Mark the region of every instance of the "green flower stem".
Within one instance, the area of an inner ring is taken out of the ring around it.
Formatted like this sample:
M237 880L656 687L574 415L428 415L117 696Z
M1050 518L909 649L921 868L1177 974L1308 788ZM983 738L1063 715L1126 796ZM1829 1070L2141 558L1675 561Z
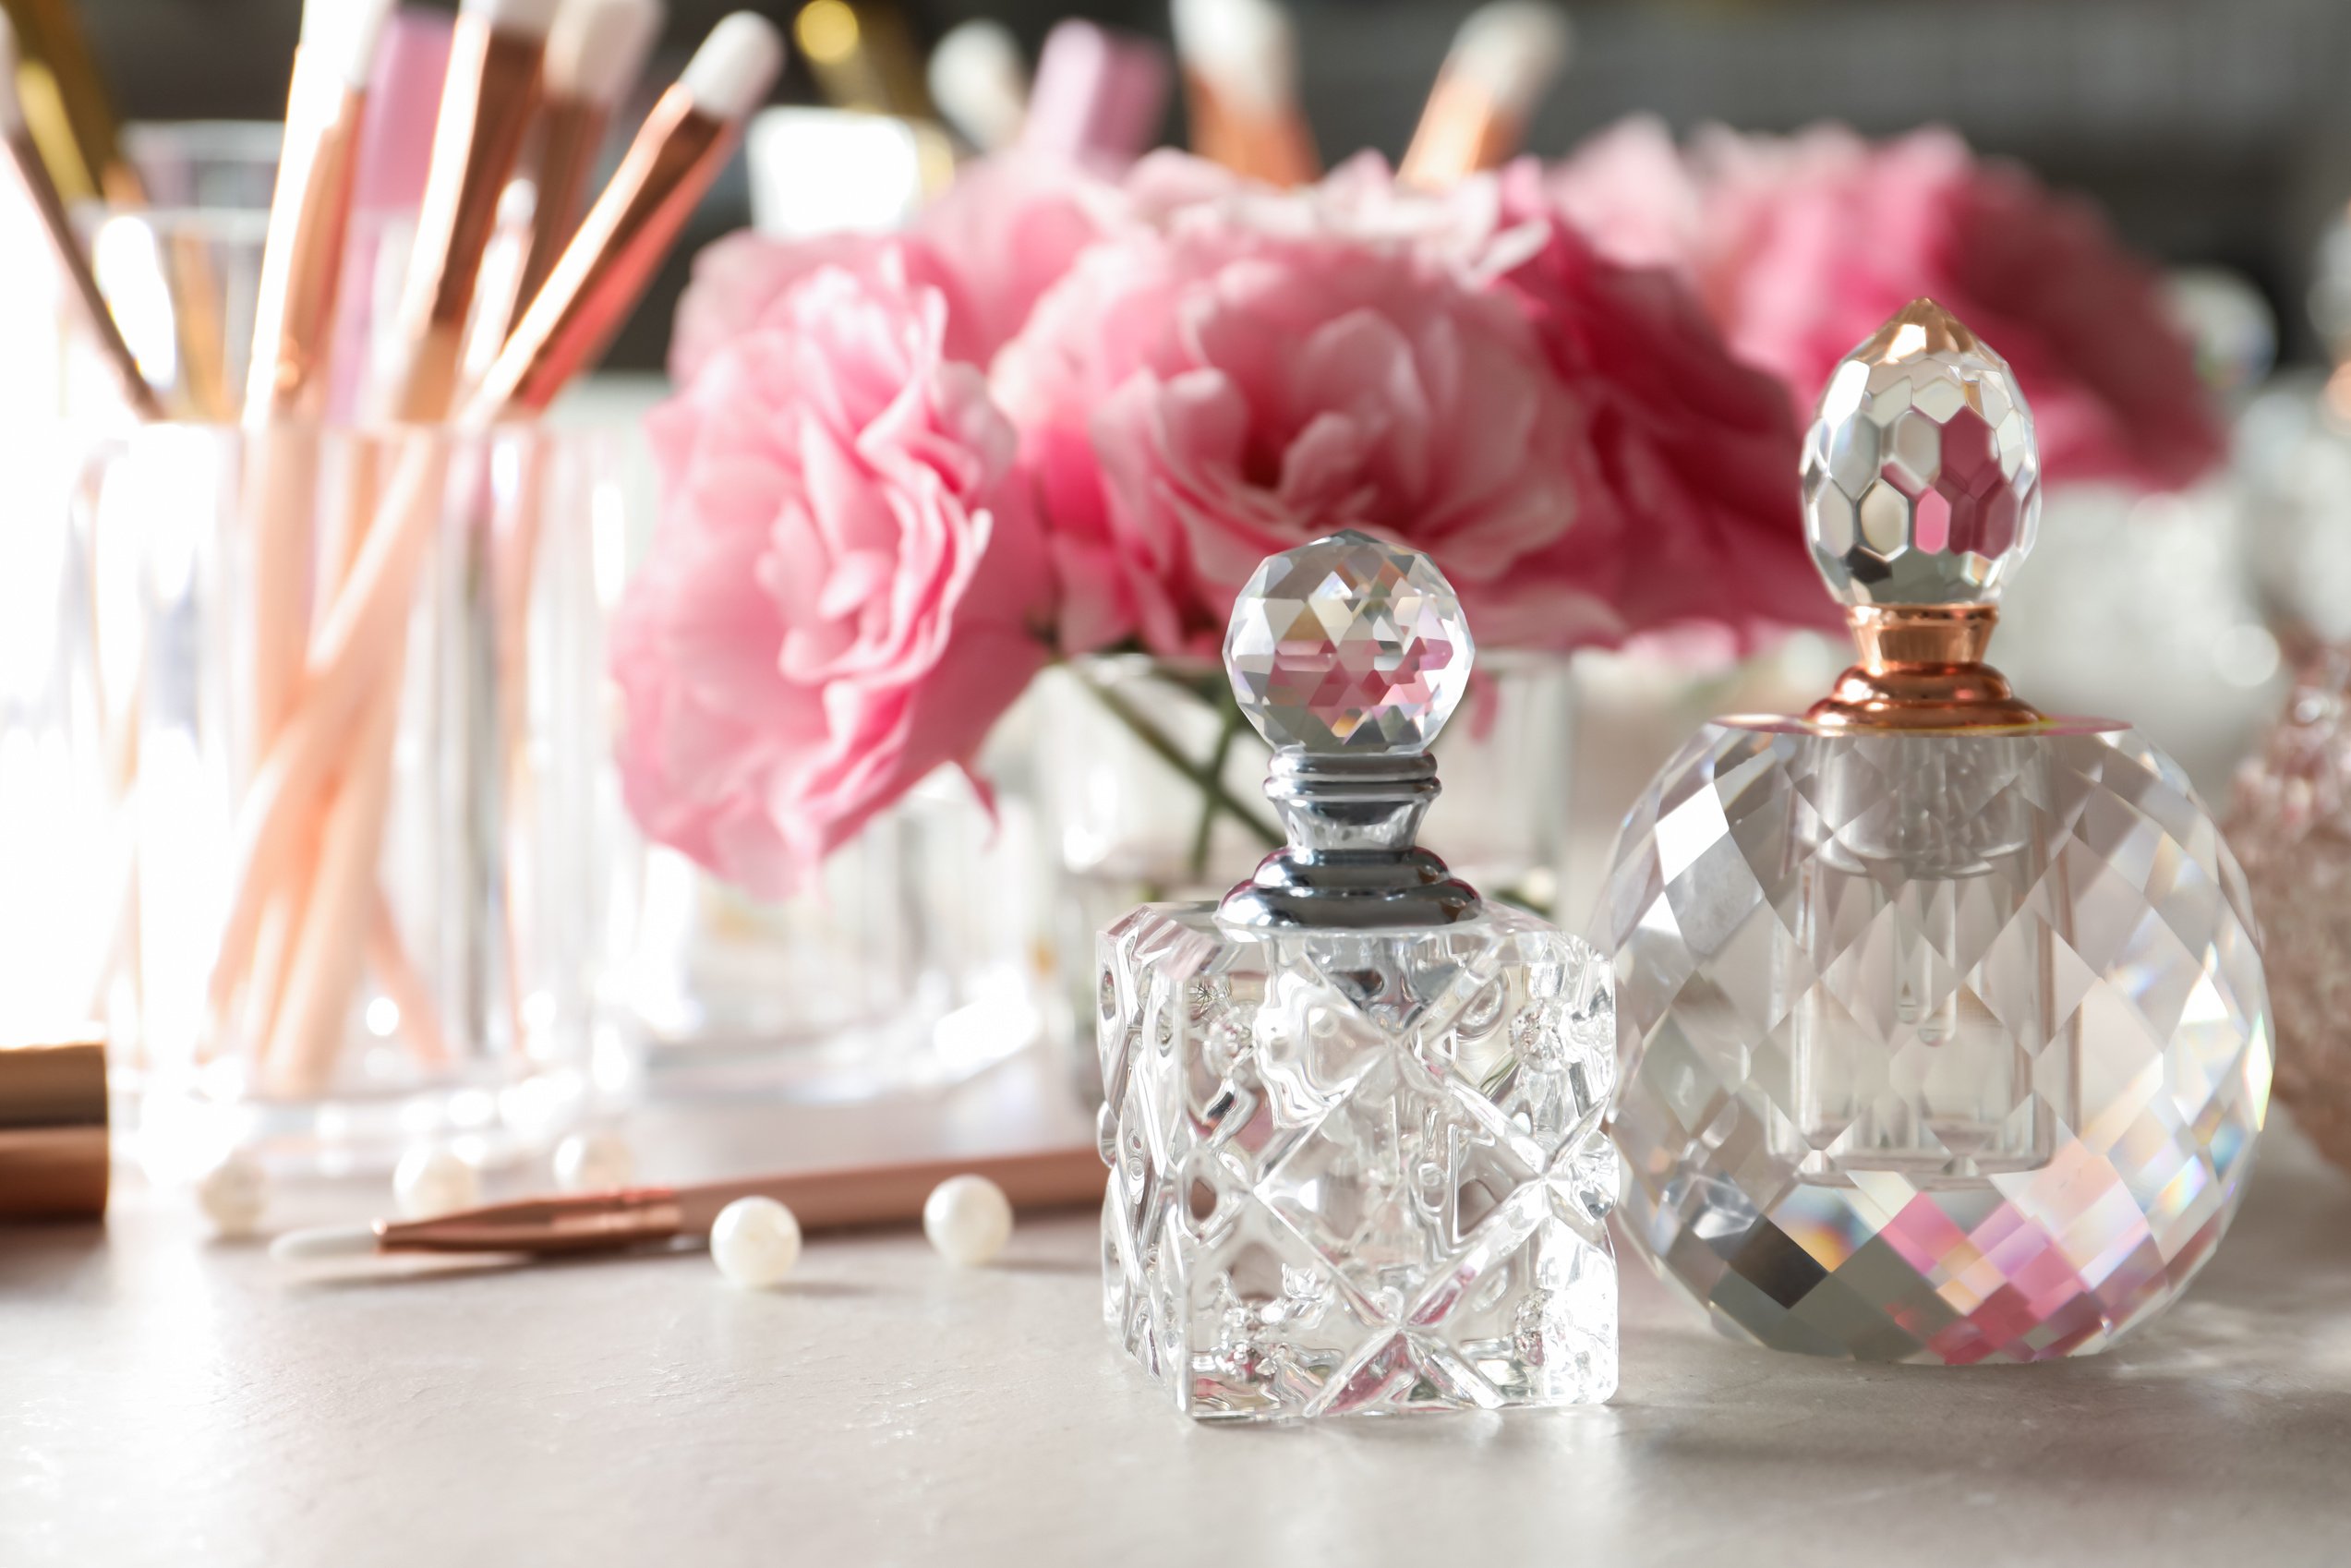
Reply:
M1553 919L1553 909L1550 901L1535 898L1513 883L1489 895L1491 901L1507 903L1546 920Z
M1194 875L1205 874L1206 829L1217 811L1232 817L1270 850L1286 841L1285 835L1260 812L1235 795L1224 783L1220 774L1230 744L1237 736L1238 709L1232 711L1220 740L1214 764L1205 768L1186 756L1180 748L1123 695L1104 684L1080 675L1086 688L1149 749L1203 792L1202 829L1195 835Z
M1203 793L1188 859L1188 875L1196 884L1205 876L1214 825L1220 810L1214 794ZM1232 749L1245 720L1236 705L1228 700L1224 705L1224 720L1205 772L1208 778L1221 781Z

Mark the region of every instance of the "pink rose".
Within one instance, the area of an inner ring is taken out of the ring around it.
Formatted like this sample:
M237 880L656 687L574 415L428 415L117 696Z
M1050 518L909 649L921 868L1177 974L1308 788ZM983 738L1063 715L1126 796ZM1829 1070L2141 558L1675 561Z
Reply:
M627 707L620 761L629 806L647 833L763 897L788 893L829 851L934 766L970 759L990 726L1046 660L1051 583L1030 509L1010 476L1016 439L973 367L948 355L948 299L896 247L879 246L861 268L817 267L766 305L757 327L707 355L694 380L647 420L665 496L658 537L613 622L613 669Z
M1115 185L1055 157L1011 151L972 161L959 169L953 183L916 218L912 233L934 251L958 283L958 304L972 334L973 362L984 365L1021 328L1040 296L1067 273L1079 253L1122 213L1124 201Z
M1012 152L975 161L920 215L908 234L898 236L845 234L789 241L745 231L723 237L698 253L676 317L669 365L673 380L690 385L715 352L766 320L795 283L823 266L868 272L886 254L912 281L943 293L947 301L948 356L982 366L1019 330L1034 303L1124 205L1115 187L1060 159Z
M1506 262L1496 281L1529 310L1554 370L1578 392L1586 411L1578 491L1588 499L1585 519L1537 570L1569 573L1599 589L1633 629L1644 630L1728 628L1742 646L1775 627L1833 623L1837 613L1804 546L1797 482L1799 440L1785 391L1770 378L1734 362L1698 301L1670 272L1612 263L1542 199L1540 166L1525 159L1503 172L1497 182L1514 248L1540 236L1525 262Z
M1064 645L1092 649L1133 634L1161 655L1207 651L1221 636L1235 592L1263 556L1342 527L1360 527L1429 551L1462 593L1486 643L1561 647L1619 639L1658 616L1723 609L1750 563L1704 552L1771 541L1759 616L1776 613L1780 558L1806 572L1795 509L1796 438L1778 390L1731 363L1666 278L1637 281L1597 259L1549 256L1573 243L1551 216L1504 230L1498 186L1489 180L1438 199L1397 190L1375 159L1293 195L1228 183L1162 155L1137 167L1139 220L1098 241L997 358L996 399L1018 423L1064 585ZM1673 464L1725 464L1734 476L1676 476ZM1778 470L1768 492L1750 482L1760 454ZM1633 313L1622 324L1593 320L1619 308Z
M1835 363L1912 297L1933 296L2008 358L2034 409L2046 472L2064 478L2116 477L2163 488L2188 483L2221 457L2224 433L2195 369L2191 347L2165 312L2155 275L2124 249L2088 203L2050 193L2017 165L1976 160L1956 134L1934 128L1875 145L1839 127L1821 127L1787 139L1705 130L1683 153L1654 120L1632 120L1596 139L1555 173L1549 193L1566 213L1622 261L1675 266L1687 277L1740 357L1780 378L1799 408L1810 408Z

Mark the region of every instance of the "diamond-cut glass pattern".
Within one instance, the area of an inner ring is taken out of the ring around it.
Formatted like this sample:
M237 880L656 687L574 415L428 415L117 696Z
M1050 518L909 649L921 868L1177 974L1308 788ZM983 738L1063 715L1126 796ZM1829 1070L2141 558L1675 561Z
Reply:
M2039 460L2031 415L2006 363L1930 300L1913 303L1838 367L1824 392L1804 447L1802 494L1815 561L1836 594L1849 603L1935 604L1987 601L2031 549L2040 508Z
M1631 814L1616 850L1605 911L1615 950L1622 1084L1611 1125L1627 1164L1625 1230L1725 1333L1777 1348L1863 1358L1951 1363L2032 1360L2098 1350L2169 1302L2211 1255L2240 1197L2269 1091L2272 1041L2243 878L2177 766L2132 731L2079 723L2025 735L1827 735L1790 723L1711 726L1665 770Z
M1427 556L1388 546L1362 533L1346 531L1266 560L1237 597L1224 647L1225 663L1241 709L1271 744L1299 746L1311 753L1421 751L1433 740L1461 698L1475 653L1465 616L1450 586Z
M1103 1216L1105 1316L1112 1335L1198 1418L1245 1419L1582 1403L1605 1399L1616 1386L1616 1273L1604 1221L1618 1188L1618 1160L1600 1126L1611 1088L1615 1033L1607 965L1587 945L1515 911L1494 911L1452 926L1386 933L1248 930L1220 925L1208 906L1145 906L1101 938L1102 1144L1111 1173Z

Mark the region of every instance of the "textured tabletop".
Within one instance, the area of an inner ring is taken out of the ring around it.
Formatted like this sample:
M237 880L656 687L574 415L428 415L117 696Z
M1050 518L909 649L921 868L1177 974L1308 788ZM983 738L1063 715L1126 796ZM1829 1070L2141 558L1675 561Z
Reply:
M1115 1357L1099 1326L1093 1226L1076 1217L1025 1225L1001 1267L955 1272L910 1234L814 1242L786 1287L760 1295L727 1288L701 1255L423 1275L368 1285L290 1282L256 1246L208 1244L185 1202L132 1186L107 1229L0 1232L0 1563L545 1564L668 1563L2339 1563L2351 1560L2351 1185L2278 1124L2240 1225L2188 1299L2137 1342L2080 1365L1960 1371L1854 1368L1745 1350L1715 1338L1636 1263L1626 1269L1622 1392L1609 1407L1517 1417L1445 1417L1272 1430L1193 1428ZM742 1107L662 1112L639 1126L653 1176L825 1158L880 1136L886 1115ZM1018 1068L925 1110L927 1135L972 1150L1035 1131ZM295 1220L364 1212L361 1195L320 1191L280 1205Z

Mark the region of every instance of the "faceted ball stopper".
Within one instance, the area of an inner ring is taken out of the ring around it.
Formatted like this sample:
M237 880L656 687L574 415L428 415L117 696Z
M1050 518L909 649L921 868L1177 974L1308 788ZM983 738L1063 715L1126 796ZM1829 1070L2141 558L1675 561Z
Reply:
M1350 529L1267 559L1238 595L1224 645L1224 663L1241 710L1270 744L1320 754L1419 753L1431 742L1459 703L1475 651L1465 615L1452 587L1429 558Z
M2003 577L2031 550L2040 507L2040 463L2031 414L2006 362L1932 299L1913 301L1836 367L1804 442L1802 501L1814 558L1832 591L1847 604L1971 604L1995 601Z

